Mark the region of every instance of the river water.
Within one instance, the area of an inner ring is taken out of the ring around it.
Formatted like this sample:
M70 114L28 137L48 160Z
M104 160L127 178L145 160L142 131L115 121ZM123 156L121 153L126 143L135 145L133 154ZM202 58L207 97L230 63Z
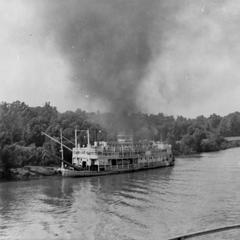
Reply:
M234 224L240 224L240 147L214 153L205 153L197 156L185 158L177 158L175 167L165 168L118 175L87 178L66 178L56 177L37 180L13 182L0 182L0 239L95 239L99 240L126 239L148 239L152 240L165 239L187 233ZM213 236L203 239L240 239L240 231L218 236Z

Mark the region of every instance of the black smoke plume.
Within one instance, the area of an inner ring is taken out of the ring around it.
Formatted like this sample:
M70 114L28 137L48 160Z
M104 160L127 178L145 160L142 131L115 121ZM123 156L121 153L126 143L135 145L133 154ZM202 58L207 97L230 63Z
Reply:
M149 64L154 56L155 43L154 38L159 38L159 32L155 32L155 25L159 27L161 20L160 16L161 12L167 11L167 7L162 4L157 0L52 0L50 1L41 1L40 9L43 10L46 28L65 58L69 61L72 69L72 73L71 80L80 94L88 95L90 99L99 99L104 102L109 106L111 112L116 114L118 120L124 122L124 115L134 112L139 111L139 107L136 101L139 87L146 73Z

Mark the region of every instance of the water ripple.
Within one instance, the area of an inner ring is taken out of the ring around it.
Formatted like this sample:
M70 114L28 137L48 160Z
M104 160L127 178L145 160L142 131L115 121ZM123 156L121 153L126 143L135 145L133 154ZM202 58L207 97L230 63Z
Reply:
M37 239L90 239L105 240L116 239L123 240L127 239L136 240L148 239L150 240L165 239L169 237L189 232L202 230L225 225L236 224L240 222L240 167L239 162L240 148L214 153L209 153L191 157L177 159L175 168L158 169L119 175L79 179L69 179L55 178L21 182L0 182L0 238L7 239L32 239L33 235ZM214 239L228 239L226 235Z

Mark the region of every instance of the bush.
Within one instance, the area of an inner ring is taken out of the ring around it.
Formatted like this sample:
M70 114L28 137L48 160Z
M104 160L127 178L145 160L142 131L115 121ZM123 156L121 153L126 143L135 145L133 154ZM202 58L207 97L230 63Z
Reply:
M6 145L1 152L2 157L1 158L2 164L5 169L13 168L22 167L26 165L47 165L56 164L59 162L58 161L51 158L43 147L37 147L33 145L29 146L22 146L17 144L13 144L11 145Z

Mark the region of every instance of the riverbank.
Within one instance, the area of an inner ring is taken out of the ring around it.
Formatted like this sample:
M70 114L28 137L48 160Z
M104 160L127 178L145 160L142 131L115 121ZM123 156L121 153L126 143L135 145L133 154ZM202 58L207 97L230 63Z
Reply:
M35 179L43 177L50 176L59 175L58 167L57 166L51 167L53 166L29 166L31 165L17 168L11 168L6 171L0 168L0 179L13 180L26 180Z
M26 165L28 166L13 168L9 168L7 171L0 167L0 181L1 179L10 180L27 180L36 179L44 177L58 175L60 174L59 170L59 166L42 166ZM201 153L194 152L187 154L179 153L175 153L175 156L179 158L189 158L199 156L199 154L203 153L212 152L216 152L229 149L232 148L240 147L240 143L238 142L232 143L232 142L227 144L223 147L219 149L214 151L210 151L200 152Z
M178 146L173 149L174 153L175 156L180 157L190 157L194 155L199 155L197 154L212 152L216 152L229 149L231 148L235 148L240 147L240 141L229 141L225 140L220 143L222 144L214 145L209 144L207 148L206 145L200 149L200 151L193 150L192 148L188 148L182 149ZM206 142L209 140L205 139L203 142L207 143Z

